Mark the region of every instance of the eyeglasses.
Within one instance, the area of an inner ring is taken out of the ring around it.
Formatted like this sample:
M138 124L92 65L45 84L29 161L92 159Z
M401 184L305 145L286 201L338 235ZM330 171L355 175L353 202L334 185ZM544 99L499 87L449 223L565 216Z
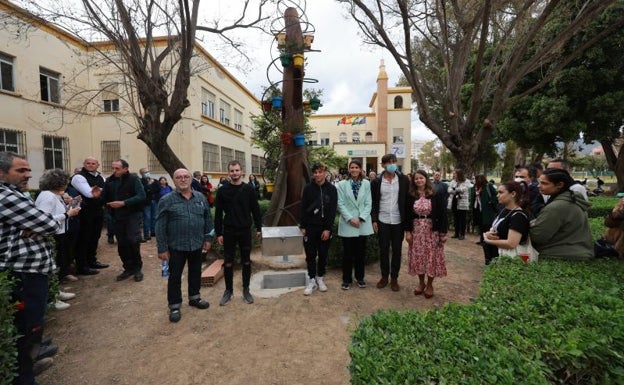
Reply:
M187 175L184 175L180 176L176 176L175 179L178 180L186 180L191 179L191 176Z

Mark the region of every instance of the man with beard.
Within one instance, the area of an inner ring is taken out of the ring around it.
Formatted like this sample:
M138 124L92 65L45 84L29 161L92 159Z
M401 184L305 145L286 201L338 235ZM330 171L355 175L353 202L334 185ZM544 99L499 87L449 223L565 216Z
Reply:
M8 271L13 280L12 285L12 300L17 310L13 317L18 336L16 341L17 353L17 375L12 384L37 384L34 378L33 365L38 353L42 337L48 290L48 276L54 272L55 265L46 236L52 236L58 229L58 222L49 214L38 209L33 201L24 195L28 190L31 168L24 157L10 152L0 152L0 271ZM50 365L52 358L45 358Z
M252 217L256 227L256 237L261 238L261 217L256 192L252 187L242 182L242 170L240 162L235 160L228 163L228 173L230 182L220 187L217 193L215 212L215 231L218 243L224 247L224 276L226 288L219 305L223 306L230 302L233 294L233 268L236 246L240 247L240 255L242 267L243 300L250 305L254 300L249 290L249 286L251 274L251 263L250 256L252 244L251 228L252 224Z

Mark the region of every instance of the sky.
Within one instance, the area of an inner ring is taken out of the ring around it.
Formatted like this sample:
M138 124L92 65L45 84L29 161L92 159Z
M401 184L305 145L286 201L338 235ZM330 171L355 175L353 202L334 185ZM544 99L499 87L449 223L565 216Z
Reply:
M314 30L314 41L311 48L322 52L307 52L306 78L317 79L317 83L304 84L304 88L323 89L322 106L318 114L347 113L361 113L370 112L369 103L373 94L376 90L376 81L381 60L384 60L390 86L396 85L401 74L398 66L390 54L377 47L363 44L355 22L346 19L346 11L334 0L308 0L305 12L308 22ZM257 97L261 97L262 87L268 86L267 71L272 59L279 55L271 37L254 32L241 32L250 34L249 44L243 49L253 61L240 69L225 64L227 69ZM436 137L418 120L417 115L413 112L412 123L412 140L423 139L430 140ZM231 11L232 0L211 0L211 4L217 8L216 12L226 14ZM229 61L224 56L227 52L215 52L206 47L219 61ZM272 82L281 80L281 74L273 69L268 76ZM278 20L278 12L271 17Z

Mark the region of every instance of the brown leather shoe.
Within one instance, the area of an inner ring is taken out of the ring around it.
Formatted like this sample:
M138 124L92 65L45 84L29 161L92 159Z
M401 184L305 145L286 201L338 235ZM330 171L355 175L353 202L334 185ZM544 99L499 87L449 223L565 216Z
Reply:
M391 284L390 282L391 288L391 290L396 292L400 290L400 285L399 287L398 280L396 279L391 279Z
M385 288L387 286L388 282L388 278L386 277L382 277L376 285L377 288L380 289Z

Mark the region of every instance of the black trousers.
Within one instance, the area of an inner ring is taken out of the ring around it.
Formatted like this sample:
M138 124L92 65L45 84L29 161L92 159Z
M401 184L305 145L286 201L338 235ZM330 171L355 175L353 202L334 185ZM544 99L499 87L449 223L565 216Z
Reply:
M48 282L48 276L44 274L12 272L10 275L14 279L12 289L12 300L22 305L14 315L14 323L19 336L16 341L17 353L17 377L14 378L13 385L19 385L32 384L34 380L33 367L34 361L38 353L43 333L43 328L45 312L47 304Z
M201 273L202 255L202 249L187 251L169 250L169 274L167 288L167 296L169 308L174 309L179 309L182 302L181 279L185 263L188 263L188 296L189 300L200 298Z
M118 244L118 253L122 262L124 270L133 273L142 269L142 261L140 251L141 229L141 216L139 212L137 215L132 215L126 218L118 219L114 218L114 222L113 225Z
M380 252L380 262L381 276L386 278L390 275L392 279L398 278L401 264L401 257L404 235L404 230L402 224L386 224L378 221L378 237ZM392 250L391 260L389 251L390 247Z
M349 284L353 282L352 273L354 270L356 281L364 281L365 271L366 241L367 237L365 236L359 236L357 237L342 237L344 253L343 260L343 283Z
M240 256L242 267L242 279L244 288L248 288L250 283L251 271L251 262L250 257L252 242L252 238L251 229L239 229L225 228L223 234L224 260L224 278L227 290L233 291L233 267L236 251L236 246L238 246L240 251Z
M325 275L330 242L331 238L325 241L320 240L324 229L320 226L308 226L306 229L306 235L304 238L304 248L306 256L307 271L310 278L313 278L317 276L322 277Z
M82 209L79 215L80 221L76 252L75 256L76 260L76 267L78 271L84 270L97 261L96 256L99 239L102 231L104 220L104 213L102 208L97 209Z
M467 210L465 210L453 209L454 223L455 231L454 229L454 234L456 237L461 236L465 236L466 230L466 220Z
M54 234L55 244L55 249L56 253L55 257L58 268L59 268L58 273L59 279L61 279L70 273L71 256L70 249L70 244L69 235L66 233L62 234Z

